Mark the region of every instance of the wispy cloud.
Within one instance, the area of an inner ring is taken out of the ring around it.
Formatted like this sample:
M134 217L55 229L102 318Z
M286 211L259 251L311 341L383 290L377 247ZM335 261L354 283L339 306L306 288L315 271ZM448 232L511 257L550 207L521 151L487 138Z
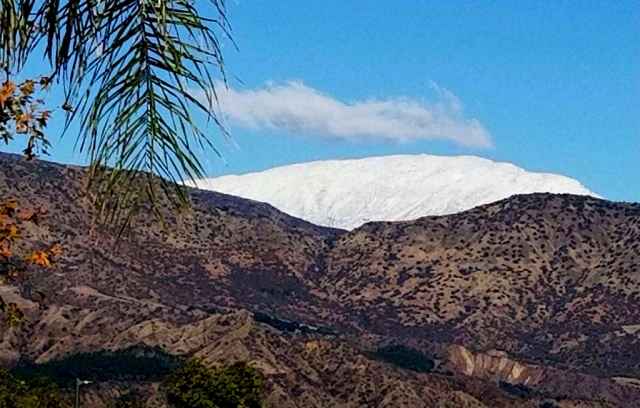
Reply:
M298 81L292 81L279 85L269 83L258 89L236 90L219 85L216 89L219 104L215 109L232 125L250 129L269 129L326 138L355 139L387 139L401 141L439 139L449 140L461 145L471 147L491 147L491 136L479 120L464 117L461 101L450 92L432 83L437 95L435 101L417 100L404 97L384 100L374 99L344 102L325 94Z

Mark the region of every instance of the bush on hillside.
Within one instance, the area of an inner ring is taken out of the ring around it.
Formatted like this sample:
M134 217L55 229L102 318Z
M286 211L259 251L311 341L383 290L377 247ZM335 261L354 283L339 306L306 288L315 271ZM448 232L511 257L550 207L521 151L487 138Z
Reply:
M56 385L50 381L42 377L38 378L33 378L27 381L23 381L16 378L7 370L0 370L0 407L7 408L68 408L71 406L63 398L60 394Z
M131 393L125 395L118 399L118 400L114 406L114 408L147 408L146 403L144 403L142 398L135 394Z
M237 363L226 368L217 370L208 367L198 360L192 360L165 378L163 382L168 402L176 408L261 408L264 391L262 378L256 370L245 363Z

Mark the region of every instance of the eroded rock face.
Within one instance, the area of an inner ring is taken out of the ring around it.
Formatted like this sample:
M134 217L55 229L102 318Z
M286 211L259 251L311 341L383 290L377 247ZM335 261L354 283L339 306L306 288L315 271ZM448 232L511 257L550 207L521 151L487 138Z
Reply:
M530 389L532 395L545 396L553 395L571 399L575 398L596 401L603 407L640 407L640 389L620 384L611 379L570 372L534 365L525 364L508 357L504 351L490 350L486 352L474 353L460 345L449 346L445 367L450 370L468 377L491 381L522 385Z
M504 352L499 352L492 350L486 353L480 353L474 354L466 348L458 345L450 347L448 359L448 365L455 371L465 375L507 382L514 384L521 384L529 386L534 386L539 384L544 374L544 369L533 365L529 366L513 360L509 359Z

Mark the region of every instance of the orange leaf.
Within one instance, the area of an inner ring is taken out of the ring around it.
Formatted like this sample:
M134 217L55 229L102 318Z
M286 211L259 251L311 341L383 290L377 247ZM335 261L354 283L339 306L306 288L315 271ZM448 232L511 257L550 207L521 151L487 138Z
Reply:
M7 81L3 83L2 88L0 88L0 108L4 109L5 103L9 98L13 96L15 89L15 85L12 81Z
M32 264L43 266L47 267L52 265L49 258L49 254L48 254L44 251L36 251L30 255L29 260Z
M6 212L11 214L17 210L18 208L18 202L15 200L7 200L2 206Z
M21 90L23 94L28 95L32 94L35 90L35 84L33 80L26 80L20 87Z
M20 236L20 233L18 227L14 224L10 224L0 229L0 241L2 240L13 241Z
M27 126L31 118L31 114L27 113L24 113L18 117L16 125L16 132L19 133L26 133L26 132L28 128Z
M62 250L59 245L56 244L49 248L48 252L52 255L60 255L62 252Z

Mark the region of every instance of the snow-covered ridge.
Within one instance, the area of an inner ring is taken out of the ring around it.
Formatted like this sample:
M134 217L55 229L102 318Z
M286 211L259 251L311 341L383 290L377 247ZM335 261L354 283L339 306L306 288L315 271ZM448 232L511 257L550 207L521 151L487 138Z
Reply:
M353 229L369 221L387 221L410 220L429 215L444 215L458 212L493 202L515 195L541 192L599 196L589 190L576 180L561 175L530 172L509 163L500 163L473 156L450 157L427 155L398 155L349 160L328 160L289 165L243 175L231 175L201 180L196 183L197 187L268 203L286 213L319 225L348 229Z

